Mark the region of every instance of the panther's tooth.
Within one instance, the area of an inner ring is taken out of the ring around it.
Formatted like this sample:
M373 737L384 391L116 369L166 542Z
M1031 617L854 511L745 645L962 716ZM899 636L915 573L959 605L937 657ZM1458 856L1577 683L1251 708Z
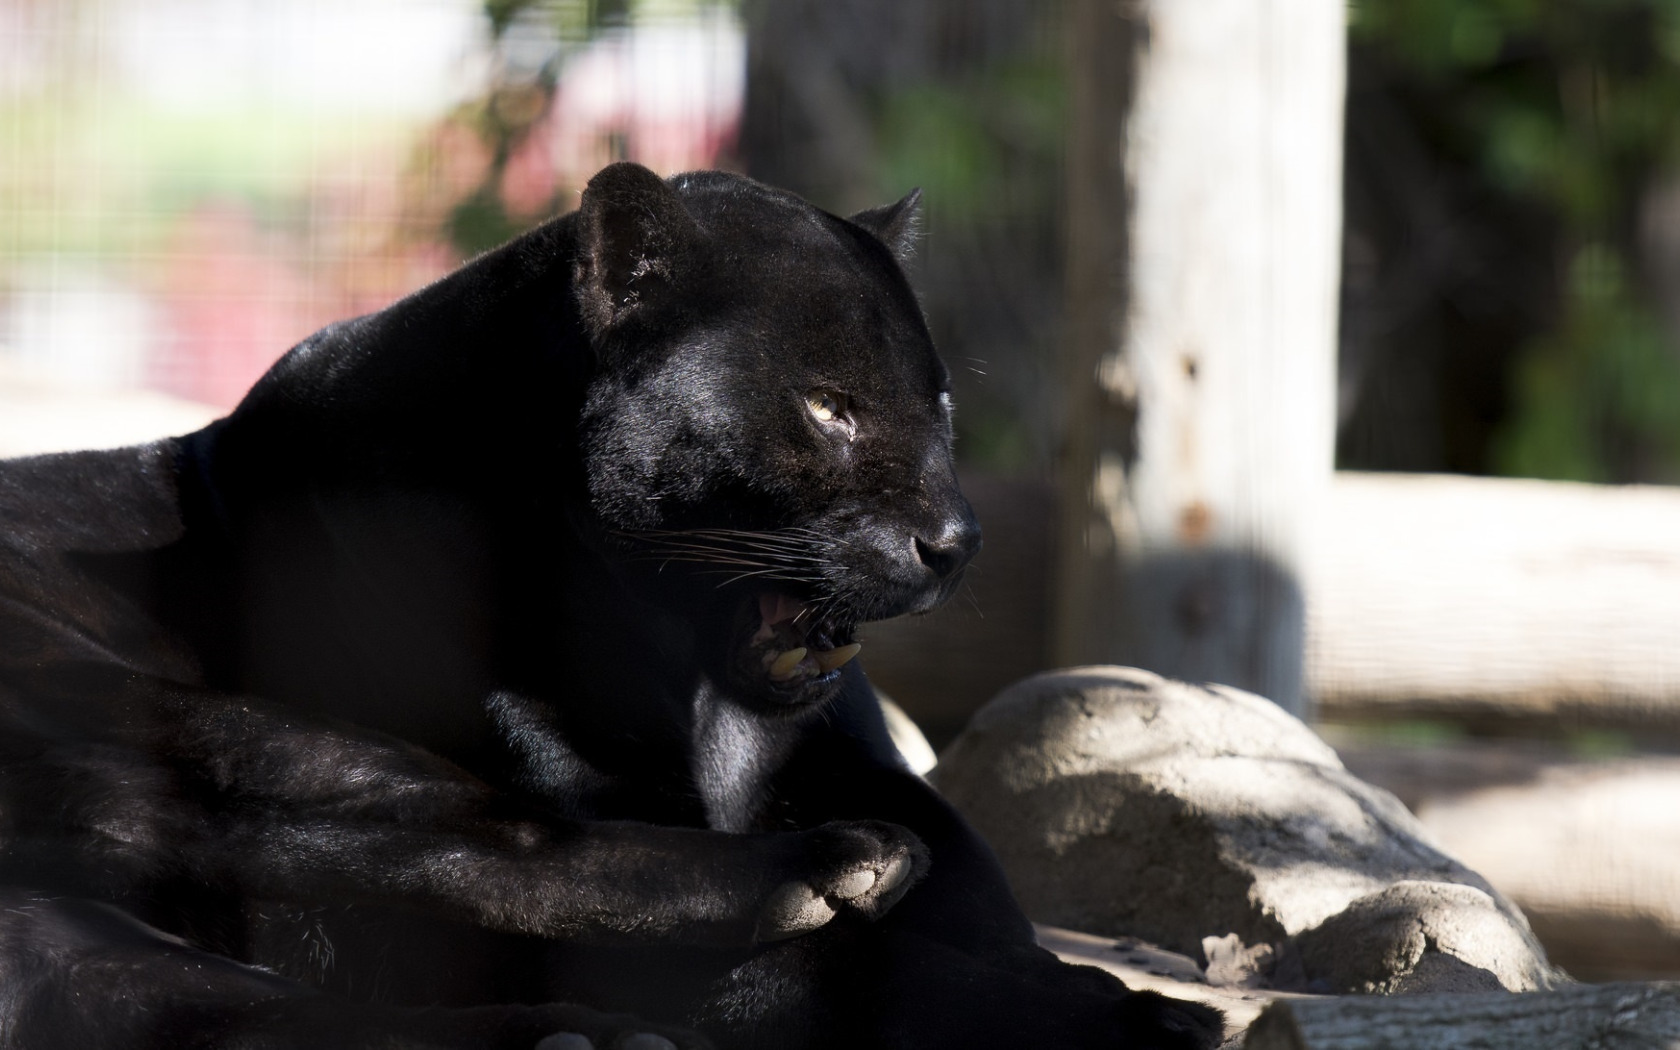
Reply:
M788 678L799 664L807 656L808 648L800 647L782 653L774 659L769 668L770 677L774 679L783 679Z
M826 673L842 666L858 655L861 650L861 643L854 642L826 652L818 652L815 657L821 671Z

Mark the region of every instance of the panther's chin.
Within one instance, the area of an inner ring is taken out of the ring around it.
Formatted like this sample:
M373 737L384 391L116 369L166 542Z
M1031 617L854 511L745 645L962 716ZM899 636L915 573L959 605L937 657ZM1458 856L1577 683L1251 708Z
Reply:
M855 624L835 617L821 601L809 602L780 591L755 592L744 604L739 620L736 670L737 677L755 693L786 704L808 704L827 700L838 688L842 668L858 654L862 645L853 639Z

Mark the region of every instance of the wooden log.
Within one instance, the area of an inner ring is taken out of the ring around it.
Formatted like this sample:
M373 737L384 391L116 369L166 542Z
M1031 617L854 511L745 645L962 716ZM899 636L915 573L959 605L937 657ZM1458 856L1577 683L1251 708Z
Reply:
M1247 1032L1243 1050L1526 1050L1591 1047L1597 1050L1645 1050L1680 1047L1680 983L1581 985L1553 991L1517 994L1438 995L1277 1000L1268 1005Z
M1454 797L1429 798L1420 805L1419 817L1442 845L1518 901L1556 963L1593 979L1680 975L1680 810L1680 760L1665 755L1554 766L1544 770L1531 783L1490 788Z
M1337 474L1328 507L1329 533L1311 563L1308 637L1311 688L1326 718L1437 715L1457 720L1578 722L1680 731L1680 491L1671 488L1607 486L1436 475L1369 475Z
M1122 662L1177 677L1220 681L1260 693L1295 711L1302 708L1302 601L1299 574L1332 462L1344 5L1333 0L1133 0L1076 0L1071 4L1073 112L1069 159L1068 350L1061 377L1065 406L1060 552L1053 653L1060 664Z
M1680 873L1673 862L1680 852L1680 758L1658 755L1586 760L1555 744L1518 740L1468 740L1433 746L1380 747L1339 742L1331 738L1348 769L1363 780L1394 792L1418 817L1438 844L1486 877L1521 906L1552 962L1585 981L1680 979Z
M1680 737L1680 490L1432 475L1342 473L1331 481L1316 545L1307 557L1307 684L1323 716L1337 721L1431 717L1516 731L1604 725ZM872 676L942 742L978 706L1007 683L1052 664L1045 620L1054 604L1048 583L1054 498L1044 481L983 479L965 479L986 530L986 544L963 595L935 616L872 626L865 660Z

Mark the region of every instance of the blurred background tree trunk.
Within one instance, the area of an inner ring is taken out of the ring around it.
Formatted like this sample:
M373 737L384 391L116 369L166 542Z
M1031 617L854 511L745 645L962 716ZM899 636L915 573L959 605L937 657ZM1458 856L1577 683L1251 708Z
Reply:
M1063 395L1060 558L1053 638L1055 663L1126 663L1180 678L1237 684L1303 713L1304 613L1301 567L1333 468L1344 34L1343 5L1335 0L1293 0L1257 6L1247 0L1072 0L1069 11L1072 101L1068 173L1067 337L1059 386Z

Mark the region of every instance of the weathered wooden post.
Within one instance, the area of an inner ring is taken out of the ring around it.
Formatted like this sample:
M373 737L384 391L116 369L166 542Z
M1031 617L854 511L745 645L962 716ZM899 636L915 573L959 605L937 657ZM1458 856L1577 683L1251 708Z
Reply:
M1299 713L1304 709L1302 559L1333 464L1335 319L1339 256L1341 120L1344 72L1344 2L1334 0L1071 0L1073 131L1069 157L1069 348L1063 378L1066 400L1056 655L1061 663L1121 662L1192 680L1216 680L1258 692Z

